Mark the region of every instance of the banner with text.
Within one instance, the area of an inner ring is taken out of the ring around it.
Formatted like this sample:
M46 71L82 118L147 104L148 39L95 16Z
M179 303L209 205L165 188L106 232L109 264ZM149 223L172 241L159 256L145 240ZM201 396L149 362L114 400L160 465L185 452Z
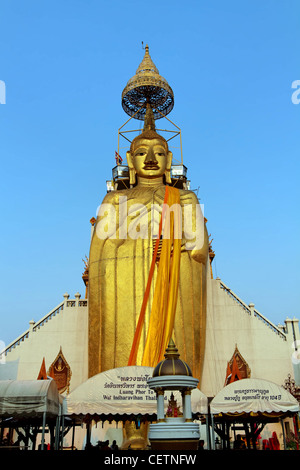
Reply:
M153 368L138 366L129 366L115 369L100 373L89 379L78 387L67 396L65 413L70 415L73 414L146 414L156 414L157 408L156 395L154 391L150 389L147 383L148 379L152 377ZM207 399L198 388L192 391L192 411L195 413L207 413ZM174 397L177 401L179 406L181 406L181 393L174 390ZM166 391L165 396L165 406L167 407L172 391Z
M213 414L222 413L235 413L265 412L269 413L276 412L285 412L290 411L295 412L299 411L299 405L296 399L286 390L283 387L271 382L261 379L242 379L230 384L220 391L211 402L210 409Z

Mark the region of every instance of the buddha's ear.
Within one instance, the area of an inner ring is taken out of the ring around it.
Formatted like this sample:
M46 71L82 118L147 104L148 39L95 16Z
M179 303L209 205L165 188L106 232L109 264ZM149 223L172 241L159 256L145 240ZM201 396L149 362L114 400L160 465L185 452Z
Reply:
M136 181L136 172L133 163L133 159L132 155L130 151L127 151L126 154L127 162L129 170L129 173L130 185L134 185Z
M172 152L168 151L166 158L167 158L167 162L166 166L165 175L166 182L167 184L171 184L171 175L170 173L172 161Z

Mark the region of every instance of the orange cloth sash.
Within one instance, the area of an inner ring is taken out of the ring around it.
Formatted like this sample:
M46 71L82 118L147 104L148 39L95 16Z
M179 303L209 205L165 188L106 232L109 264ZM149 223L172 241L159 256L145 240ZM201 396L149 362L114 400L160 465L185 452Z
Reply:
M146 307L148 302L151 284L152 282L160 238L163 228L163 235L162 246L157 275L146 342L142 361L142 365L146 366L153 367L163 358L164 353L172 334L174 324L177 300L180 265L181 247L181 217L180 194L178 189L166 186L165 198L159 228L159 233L156 242L143 301L128 363L128 365L135 365L140 341L141 334L144 323Z

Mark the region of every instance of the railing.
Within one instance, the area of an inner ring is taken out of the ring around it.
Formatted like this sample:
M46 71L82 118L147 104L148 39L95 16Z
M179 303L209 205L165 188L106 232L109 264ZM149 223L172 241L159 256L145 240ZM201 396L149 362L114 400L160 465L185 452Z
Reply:
M69 300L69 294L64 295L65 300L42 318L42 319L37 322L30 322L31 325L30 328L21 335L14 341L7 346L4 350L0 351L0 359L3 354L6 356L10 351L22 343L24 340L28 338L31 332L35 332L38 330L53 318L62 312L66 308L79 306L77 307L86 307L89 302L85 299L80 301L80 295L78 294L75 295L76 299Z
M220 284L220 288L224 290L230 297L242 307L244 311L245 311L250 315L252 315L261 321L275 333L279 336L284 340L286 341L287 339L285 334L277 327L265 317L259 311L255 309L253 304L247 305L220 280L219 279Z
M228 295L236 302L250 315L251 315L251 311L248 305L243 302L236 294L232 292L230 288L229 288L221 281L220 280L220 285L221 289L225 290Z
M0 360L3 355L5 355L6 356L8 352L9 352L14 348L19 345L27 338L29 337L29 330L26 331L26 332L21 335L13 342L8 345L5 349L0 352Z
M287 339L286 335L275 325L271 322L262 314L258 311L259 310L254 309L253 310L254 317L258 318L261 321L267 326L274 332L284 340L286 341Z
M57 316L64 308L64 306L65 302L62 302L62 303L50 312L40 320L34 324L33 328L32 329L34 332L39 329L50 320L55 316Z

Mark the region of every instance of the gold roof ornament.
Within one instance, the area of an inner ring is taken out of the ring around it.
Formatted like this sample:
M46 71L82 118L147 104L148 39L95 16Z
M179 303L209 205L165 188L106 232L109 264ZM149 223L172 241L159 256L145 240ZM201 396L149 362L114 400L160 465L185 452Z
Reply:
M190 368L187 363L180 359L180 355L176 346L172 338L170 340L164 356L166 358L158 363L153 372L153 377L167 376L172 375L177 375L188 376L192 377L192 372Z
M173 109L174 103L174 95L172 90L167 81L160 75L149 54L149 46L146 44L144 57L136 72L136 73L128 82L122 93L122 106L125 112L130 116L140 120L144 120L146 112L146 104L149 103L153 111L154 119L159 119L166 116Z

